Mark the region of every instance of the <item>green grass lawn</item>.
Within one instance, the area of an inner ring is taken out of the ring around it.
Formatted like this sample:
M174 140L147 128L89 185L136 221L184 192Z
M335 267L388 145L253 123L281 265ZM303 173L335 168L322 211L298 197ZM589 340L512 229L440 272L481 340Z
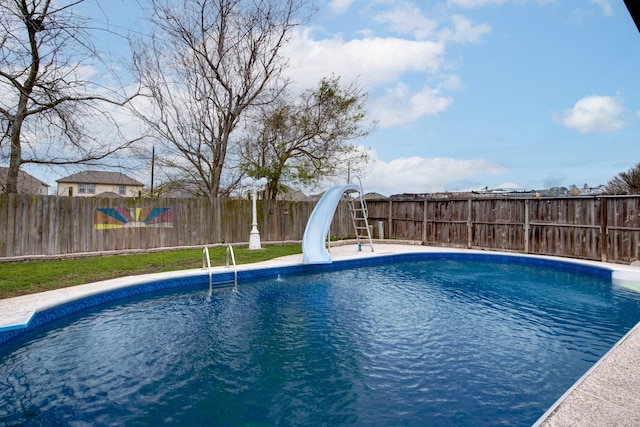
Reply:
M64 260L42 261L34 261L22 263L8 263L0 264L0 298L6 298L109 279L132 275L198 268L202 267L202 248L139 254L116 255ZM233 247L237 265L258 262L289 255L301 253L301 244L264 246L262 250L250 250L246 247ZM226 246L217 248L208 248L212 266L226 265Z

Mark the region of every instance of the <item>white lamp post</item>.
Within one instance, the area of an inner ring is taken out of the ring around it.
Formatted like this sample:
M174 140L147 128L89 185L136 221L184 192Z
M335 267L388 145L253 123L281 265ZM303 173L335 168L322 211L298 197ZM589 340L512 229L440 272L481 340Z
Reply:
M257 226L257 215L256 206L257 192L263 190L266 186L267 182L266 178L255 179L250 177L246 177L241 182L242 185L250 190L252 201L252 220L249 243L249 250L257 249L261 249L260 235Z

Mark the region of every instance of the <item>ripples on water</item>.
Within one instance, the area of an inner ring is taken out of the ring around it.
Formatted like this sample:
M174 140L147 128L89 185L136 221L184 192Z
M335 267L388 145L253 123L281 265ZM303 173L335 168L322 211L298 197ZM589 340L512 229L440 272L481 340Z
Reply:
M640 299L634 294L592 277L530 266L438 260L413 263L400 263L322 274L274 279L215 292L207 303L205 291L164 294L152 299L141 299L70 318L10 343L0 354L1 397L0 424L69 425L239 424L243 423L323 425L351 424L378 425L530 425L640 318Z

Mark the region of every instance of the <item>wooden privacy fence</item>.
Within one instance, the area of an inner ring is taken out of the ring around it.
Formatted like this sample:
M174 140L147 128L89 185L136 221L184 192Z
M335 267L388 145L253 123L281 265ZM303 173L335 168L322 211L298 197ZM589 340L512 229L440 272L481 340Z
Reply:
M419 240L428 245L497 250L628 263L640 258L640 198L631 196L608 196L604 197L531 198L459 198L451 199L373 200L367 202L373 235L378 238ZM0 257L47 255L185 246L193 246L248 241L251 221L251 202L247 200L195 198L182 199L164 198L89 198L0 194ZM300 241L315 202L269 201L258 201L258 226L263 242ZM342 202L338 207L331 226L331 237L346 238L354 235L347 204Z
M221 243L248 242L251 225L251 202L247 200L195 198L96 198L0 194L0 257L39 255L53 256L62 254L171 247L207 245ZM315 202L258 201L258 225L263 241L278 241L301 240L307 220L313 209ZM341 205L335 217L335 229L340 237L349 234L348 209Z
M421 240L428 245L509 251L541 255L550 255L624 263L629 263L638 260L640 255L640 198L633 196L601 196L597 197L537 198L474 198L375 201L368 202L369 214L375 234L377 220L383 222L385 233L393 238Z

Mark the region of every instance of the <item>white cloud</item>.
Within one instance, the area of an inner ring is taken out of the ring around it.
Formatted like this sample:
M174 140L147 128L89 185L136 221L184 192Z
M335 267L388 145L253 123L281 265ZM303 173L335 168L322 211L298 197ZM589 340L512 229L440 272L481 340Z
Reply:
M445 111L453 102L451 91L459 89L461 80L451 71L456 69L447 56L446 49L449 43L475 43L492 30L488 24L478 24L459 14L451 15L439 6L433 15L426 16L425 7L414 2L381 0L367 6L368 12L375 11L374 20L377 26L360 29L354 32L360 36L347 40L343 34L334 34L330 37L318 38L325 30L316 28L302 28L295 32L283 50L283 55L289 59L288 75L298 90L315 87L321 78L332 75L340 76L346 81L356 80L369 95L371 113L382 127L401 126L426 116L433 116ZM342 12L353 6L354 0L333 0L329 6L334 13ZM389 36L389 31L396 36Z
M453 97L445 92L460 88L460 79L455 75L443 74L439 71L444 62L444 43L423 40L411 40L391 37L387 38L368 37L347 41L339 37L328 39L314 40L310 28L295 35L292 41L287 45L285 54L291 59L289 72L295 85L300 89L314 87L322 77L333 74L341 76L346 81L357 80L370 95L370 111L372 118L383 128L403 125L426 116L434 116L445 111L453 102ZM402 82L409 73L422 83L412 85ZM435 87L423 84L430 75L431 80L437 82Z
M428 87L424 87L420 92L410 92L409 88L403 83L400 83L393 88L389 89L383 97L377 99L372 103L371 114L373 119L376 120L381 128L387 128L402 125L416 120L425 116L435 116L446 110L453 101L453 97L441 95L440 90Z
M477 8L486 6L499 5L507 2L509 0L449 0L448 3L454 5L465 8Z
M433 36L438 26L438 22L425 16L416 5L404 3L390 10L379 13L375 18L378 23L387 24L391 30L399 34L413 34L416 39L423 40Z
M486 24L475 24L470 20L462 15L456 14L451 16L451 27L447 27L440 29L445 24L444 20L440 22L425 16L417 6L408 3L404 3L391 10L379 13L375 18L378 23L387 24L390 30L403 35L410 34L418 40L432 39L441 41L452 42L479 42L483 36L491 31L491 27Z
M491 27L487 24L481 24L475 25L472 21L461 15L452 16L453 29L445 29L441 34L442 39L449 41L465 43L475 43L480 42L483 36L491 32Z
M342 14L346 12L353 3L356 0L332 0L329 5L329 8L332 13L337 14Z
M435 73L443 63L444 44L431 41L419 41L396 38L369 37L347 41L338 36L330 39L313 40L310 28L297 33L286 47L284 53L290 60L290 70L296 83L304 87L314 87L322 77L335 74L351 80L359 77L360 83L369 86L397 82L403 73L412 72Z
M509 2L516 3L523 3L525 0L448 0L447 4L469 9L480 8L490 6L498 6ZM601 9L604 16L612 16L614 13L612 4L613 0L589 0L591 4L595 5ZM539 6L543 6L557 2L560 0L537 0L536 2Z
M605 16L612 16L613 14L613 7L611 3L611 0L591 0L591 3L595 5L600 7L602 10L602 14Z
M582 133L603 132L617 131L625 127L627 123L623 120L624 110L621 102L618 98L607 96L587 96L577 101L575 105L570 109L566 110L557 120L567 128L576 130Z
M483 159L424 158L416 156L407 158L399 158L386 162L377 158L375 151L370 150L371 160L368 166L368 171L363 180L363 186L366 192L374 191L387 195L402 193L417 193L458 190L463 188L455 188L463 183L482 182L485 175L496 175L506 173L504 167Z

